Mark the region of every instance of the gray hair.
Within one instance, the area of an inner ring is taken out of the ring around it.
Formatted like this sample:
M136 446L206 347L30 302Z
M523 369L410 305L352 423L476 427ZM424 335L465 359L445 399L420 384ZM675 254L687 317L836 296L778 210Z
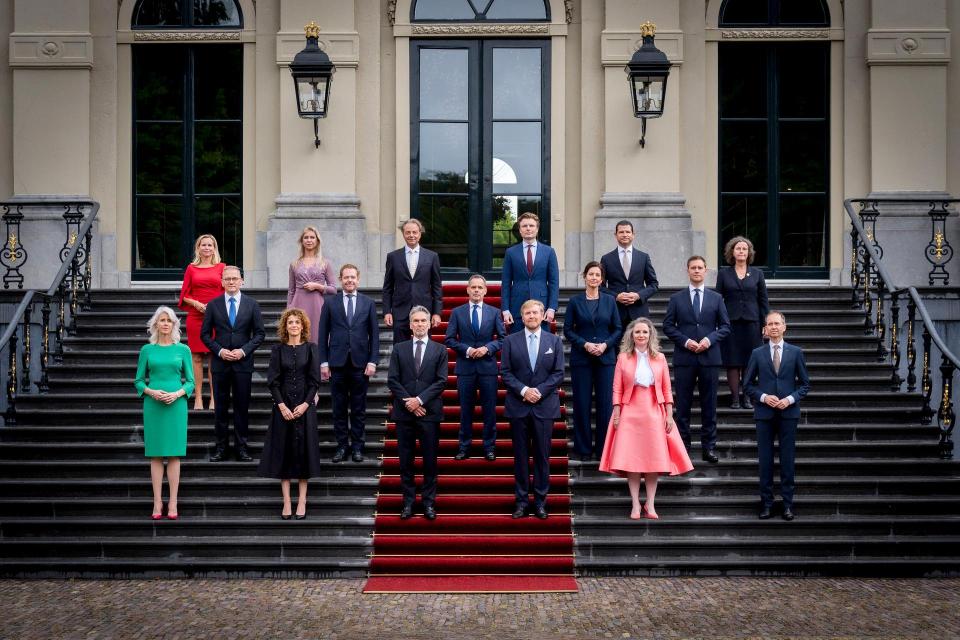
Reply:
M425 307L421 305L415 305L410 311L408 315L408 319L412 320L413 315L416 313L423 313L427 315L428 319L431 317L430 311Z
M158 336L157 323L161 315L167 315L173 323L171 334L172 343L179 343L181 339L181 334L180 330L181 322L175 312L169 306L160 306L155 311L147 323L147 332L149 336L149 344L158 344Z
M410 218L405 220L398 225L398 229L402 232L405 226L409 224L413 224L418 227L421 234L425 234L426 229L423 223L419 219L415 218Z

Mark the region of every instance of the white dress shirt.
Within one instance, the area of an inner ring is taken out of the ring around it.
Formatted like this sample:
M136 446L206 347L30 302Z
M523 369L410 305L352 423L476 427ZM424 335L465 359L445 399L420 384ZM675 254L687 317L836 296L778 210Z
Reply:
M779 346L781 365L783 360L785 343L782 341L775 343L771 341L769 344L769 350L771 362L772 364L774 353L774 346ZM786 396L786 399L792 406L795 402L793 395ZM768 394L762 394L760 399L761 403L765 401L765 399Z
M691 284L689 287L689 292L691 303L692 305L694 301L695 290L700 292L700 308L696 310L698 313L702 310L702 306L704 298L704 287L703 285L696 287Z
M537 338L538 349L542 337L541 334L541 330L531 331L525 327L524 331L526 347L527 352L529 348L530 336L536 334ZM521 390L521 395L525 395L525 394L529 387L525 386Z
M231 295L227 293L224 294L224 298L227 311L229 319L230 298L235 299L236 310L238 314L239 312L241 296L241 292L238 290L235 294ZM221 349L221 350L218 354L219 357L225 349ZM244 356L247 356L246 352L244 352Z
M637 366L635 371L634 380L635 385L644 387L648 387L652 385L654 381L654 374L650 365L648 350L641 351L635 348L635 353L637 357Z

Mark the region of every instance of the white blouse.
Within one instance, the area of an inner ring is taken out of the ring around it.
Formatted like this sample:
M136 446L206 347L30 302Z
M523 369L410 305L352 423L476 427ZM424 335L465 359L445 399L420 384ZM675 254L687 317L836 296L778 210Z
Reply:
M634 349L637 356L637 365L634 378L635 385L644 387L648 387L652 385L654 381L654 375L649 362L649 356L647 351L641 351Z

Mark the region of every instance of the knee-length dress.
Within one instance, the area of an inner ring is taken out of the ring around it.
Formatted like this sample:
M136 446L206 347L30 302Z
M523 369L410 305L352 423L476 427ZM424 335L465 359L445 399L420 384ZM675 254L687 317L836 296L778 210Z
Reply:
M749 267L744 278L739 278L734 267L730 266L719 270L715 290L723 296L731 324L731 333L720 344L723 365L729 368L744 368L748 362L753 350L762 343L762 327L769 309L767 289L762 271L754 267Z
M303 310L310 321L310 342L317 343L319 321L324 301L324 295L331 295L336 293L336 289L333 270L330 261L325 259L322 264L315 263L308 266L299 261L289 266L289 279L287 301L287 308L298 308ZM325 285L322 290L309 291L303 288L307 282L315 282Z
M226 264L222 262L210 267L201 267L191 264L185 270L178 307L187 312L186 326L187 342L192 353L210 353L200 338L200 333L203 321L204 314L184 302L185 298L193 299L205 305L224 292L222 284L222 274Z
M147 344L142 347L139 356L135 385L138 395L143 397L144 444L146 457L181 457L186 455L187 431L187 397L193 392L194 382L190 350L184 344L176 343L169 345ZM146 387L167 392L185 391L185 395L168 405L143 394Z
M319 364L318 348L316 344L309 342L295 346L278 344L272 348L267 377L268 386L274 405L258 470L260 476L281 479L306 479L320 474L320 451L316 409L314 401L319 385ZM307 411L300 417L290 421L284 419L278 407L283 402L291 411L305 401L310 405Z
M669 434L665 431L666 405L673 402L669 372L664 354L649 360L654 376L654 383L647 388L634 383L638 357L631 354L621 354L618 358L614 380L613 403L621 406L620 423L615 429L611 420L599 466L599 470L622 475L628 472L682 474L694 469L677 428L673 428Z

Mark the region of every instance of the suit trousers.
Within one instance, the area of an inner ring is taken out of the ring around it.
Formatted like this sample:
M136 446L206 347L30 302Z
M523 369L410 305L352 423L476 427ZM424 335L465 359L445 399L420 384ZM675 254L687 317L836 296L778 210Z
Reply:
M778 439L779 447L780 477L780 490L783 501L784 508L792 508L795 484L795 444L798 420L794 418L784 418L779 414L768 420L756 419L759 468L759 485L761 501L764 506L770 507L773 503L774 438Z
M674 395L677 427L688 452L691 446L690 420L694 388L698 389L701 412L701 440L703 452L712 451L716 447L717 435L716 414L719 367L699 365L689 366L674 366Z
M338 447L348 448L362 453L364 446L366 403L369 379L364 373L365 366L358 367L349 362L344 367L331 367L331 397L334 431ZM348 409L350 426L348 431Z
M549 487L549 457L554 419L540 419L531 414L523 418L510 418L511 433L514 455L514 469L517 505L526 508L529 504L529 481L530 475L529 462L532 454L534 469L534 478L533 487L536 506L545 505Z
M248 433L248 415L252 385L251 383L252 373L244 372L237 372L231 369L225 371L212 373L213 388L215 401L215 428L217 448L227 448L229 444L229 429L228 420L232 399L233 409L234 437L236 447L245 449L247 445Z
M580 455L601 454L605 443L607 430L612 413L612 394L615 365L602 363L597 359L591 358L590 364L571 366L574 413L574 451ZM595 400L596 406L596 423L595 436L591 438L591 410Z
M493 452L495 448L496 436L496 412L498 376L494 374L457 374L457 389L461 405L459 439L459 451L468 451L472 445L474 414L479 390L479 396L483 425L482 435L484 452Z
M422 503L425 507L434 505L437 488L437 453L439 446L439 422L435 420L400 420L396 421L401 484L404 505L412 505L415 501L416 496L415 473L415 461L416 441L420 440L420 448L423 461L423 484L421 490Z

